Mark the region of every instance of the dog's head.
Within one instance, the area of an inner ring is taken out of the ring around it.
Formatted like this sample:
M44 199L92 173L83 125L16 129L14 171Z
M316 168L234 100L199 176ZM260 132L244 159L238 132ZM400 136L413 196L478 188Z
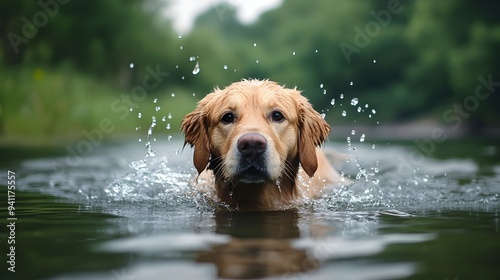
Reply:
M248 80L242 80L222 89L216 89L200 101L196 109L184 117L181 127L185 137L185 143L194 146L194 165L199 173L203 172L207 167L214 169L215 173L223 178L234 182L253 183L258 183L277 180L283 176L295 176L295 171L291 170L294 162L299 161L306 173L312 177L317 169L316 147L324 142L330 131L330 127L322 117L300 93L297 89L287 89L271 81Z

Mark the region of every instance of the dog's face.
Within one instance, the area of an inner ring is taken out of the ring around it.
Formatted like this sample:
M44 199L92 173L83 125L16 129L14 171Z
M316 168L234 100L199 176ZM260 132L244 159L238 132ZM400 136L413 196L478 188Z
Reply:
M198 107L184 118L182 125L182 129L186 137L186 142L195 147L194 156L194 164L200 174L210 162L210 167L223 178L236 183L241 182L250 184L274 181L284 176L295 176L296 171L291 170L293 161L299 160L303 168L309 176L313 175L317 167L317 163L315 147L324 142L330 130L329 126L297 90L284 88L273 82L253 80L244 80L233 84L222 90L217 89L199 102Z

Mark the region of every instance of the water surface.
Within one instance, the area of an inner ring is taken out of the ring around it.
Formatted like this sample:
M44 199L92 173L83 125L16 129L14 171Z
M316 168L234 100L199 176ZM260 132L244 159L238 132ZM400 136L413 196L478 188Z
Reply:
M499 222L500 166L497 142L486 140L450 141L424 159L412 156L416 148L413 143L376 143L375 148L369 143L330 143L326 146L344 154L334 162L355 183L325 193L321 199L308 202L296 209L270 212L237 212L215 211L216 202L192 189L194 169L191 163L189 148L181 153L182 143L174 141L152 144L156 156L145 157L146 151L142 143L100 146L84 157L71 157L63 150L39 151L22 155L12 150L4 151L0 167L2 174L0 201L6 201L7 169L16 172L16 273L9 272L5 261L7 233L1 230L1 279L238 279L497 279L499 274L500 244ZM3 205L1 222L6 223L7 208Z

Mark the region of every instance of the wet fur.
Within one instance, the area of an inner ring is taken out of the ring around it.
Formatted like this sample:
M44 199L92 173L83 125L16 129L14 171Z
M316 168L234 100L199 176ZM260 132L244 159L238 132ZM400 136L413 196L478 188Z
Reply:
M314 198L320 194L325 185L340 182L340 176L330 165L322 152L318 149L326 140L330 132L330 127L308 101L296 88L289 89L267 80L241 80L221 90L217 88L199 102L197 108L183 119L181 128L185 136L185 142L194 148L193 161L199 176L213 183L218 199L230 207L240 209L259 210L278 209L295 203L302 198ZM237 160L236 142L243 134L253 132L264 135L268 144L267 167L271 177L263 183L248 183L232 181ZM233 112L237 117L236 121L230 125L220 123L225 112ZM282 123L273 122L268 115L274 110L279 110L286 118ZM298 173L305 173L302 177L311 177L306 184L299 182Z

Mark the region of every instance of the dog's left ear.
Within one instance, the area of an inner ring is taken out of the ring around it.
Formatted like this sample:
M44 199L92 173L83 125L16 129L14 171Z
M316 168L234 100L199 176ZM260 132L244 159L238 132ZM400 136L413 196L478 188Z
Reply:
M316 147L322 145L327 138L330 132L330 127L320 114L315 110L305 97L300 96L299 103L299 160L302 167L311 178L317 170L318 164L316 153Z
M194 150L193 161L196 168L199 174L203 172L206 168L209 162L210 156L208 129L207 118L206 113L203 108L204 108L204 104L199 104L197 108L192 112L186 115L183 120L181 125L181 129L185 136L185 141L184 145L189 144L192 148L194 145Z

